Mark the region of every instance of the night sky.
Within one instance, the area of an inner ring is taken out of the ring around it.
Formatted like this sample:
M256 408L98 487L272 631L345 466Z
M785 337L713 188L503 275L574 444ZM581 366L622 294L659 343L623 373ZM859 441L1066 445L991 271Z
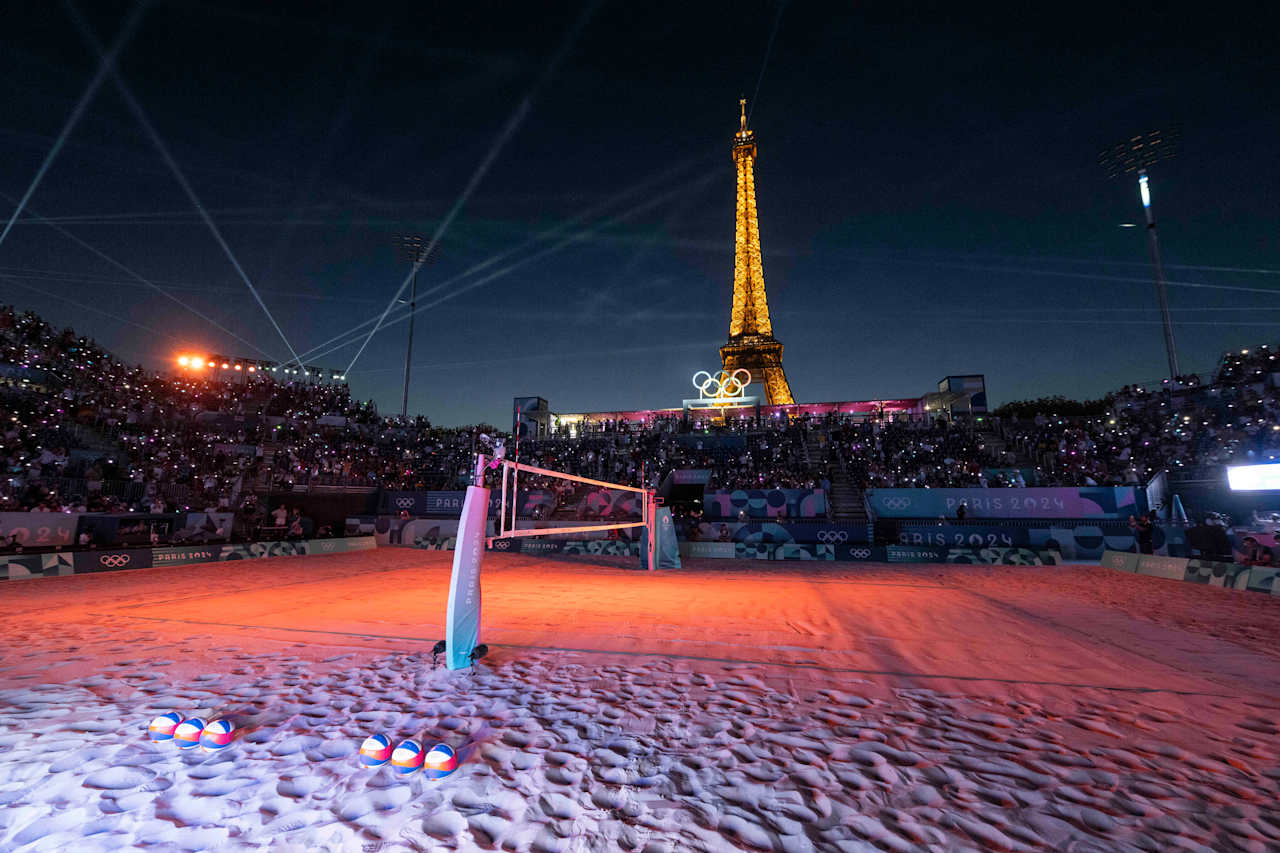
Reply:
M1280 235L1276 217L1280 115L1273 18L1254 6L1062 5L1052 14L1034 3L976 12L973 4L731 3L269 4L265 2L153 2L120 52L120 72L297 352L309 349L380 313L407 275L392 243L399 232L435 233L489 154L493 159L418 278L419 306L449 297L417 316L411 408L438 423L505 422L513 395L542 395L560 412L679 406L695 370L717 368L731 296L734 178L730 150L739 97L748 97L760 150L756 173L766 284L791 387L800 402L919 396L946 374L985 372L993 403L1046 394L1089 396L1163 375L1164 355L1143 232L1136 184L1107 178L1095 160L1100 149L1128 135L1177 123L1182 135L1178 157L1151 170L1182 369L1207 371L1222 351L1280 339ZM287 349L108 76L0 249L0 299L91 335L122 357L165 368L181 350L288 359ZM0 226L8 220L99 65L62 2L20 2L7 7L0 41ZM353 394L399 412L407 323L379 331L349 373ZM41 222L44 216L245 339L237 341ZM110 44L134 5L76 0L96 38ZM307 361L345 369L363 340Z

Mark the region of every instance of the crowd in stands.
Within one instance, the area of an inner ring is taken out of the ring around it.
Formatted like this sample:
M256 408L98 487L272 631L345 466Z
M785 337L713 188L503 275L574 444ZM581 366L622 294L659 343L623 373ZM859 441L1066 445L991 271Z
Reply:
M964 423L941 418L931 421L843 424L835 433L848 455L850 472L862 488L951 487L978 485L983 470L998 461L978 430L978 423Z
M522 442L521 451L531 463L544 468L625 484L639 484L642 472L648 485L657 486L668 471L679 469L700 469L709 471L708 489L818 488L827 466L806 456L807 421L757 424L754 419L739 420L714 429L696 422L683 429L680 417L664 417L644 425L618 420L588 426L583 432L571 435L565 430L546 439Z
M1137 386L1126 386L1110 400L1110 412L1096 416L1066 418L1042 413L1029 420L1012 419L999 425L1003 434L1020 455L1037 465L1041 485L1143 485L1162 469L1187 478L1210 476L1213 468L1228 464L1250 464L1280 459L1280 397L1270 371L1255 366L1245 375L1232 363L1227 378L1204 383L1191 376L1153 391ZM1254 381L1241 381L1247 374ZM1269 363L1275 355L1264 356Z
M442 429L423 419L383 418L372 403L353 399L347 386L207 370L163 373L120 362L88 339L52 327L35 315L0 307L0 393L4 422L0 510L95 511L227 511L262 515L274 509L269 495L316 488L430 490L463 488L470 480L473 454L509 439L490 426ZM1132 385L1092 404L1031 400L984 417L928 417L892 421L833 417L741 418L719 425L664 416L645 424L611 421L565 427L545 438L521 441L522 462L617 483L657 485L672 469L706 469L709 489L823 488L838 477L859 488L910 487L1144 484L1162 468L1192 473L1227 463L1266 461L1280 455L1280 407L1276 351L1263 347L1227 355L1213 377L1183 376L1152 390Z
M0 488L0 510L97 511L224 511L244 508L256 491L290 491L296 486L432 489L464 487L474 445L483 428L441 429L420 418L408 422L380 417L372 403L353 400L346 385L291 381L209 371L168 374L122 363L88 339L54 329L35 315L0 307L0 393L5 423L0 458L6 473Z

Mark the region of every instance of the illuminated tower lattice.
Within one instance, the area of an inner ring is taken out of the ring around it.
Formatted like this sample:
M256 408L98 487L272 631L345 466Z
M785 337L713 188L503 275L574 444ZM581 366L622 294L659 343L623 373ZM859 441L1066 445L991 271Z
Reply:
M783 345L773 337L764 280L754 181L754 162L757 150L753 131L748 130L744 98L741 102L740 129L735 135L733 150L737 179L734 286L728 343L720 348L723 368L727 371L744 368L763 381L768 404L790 404L794 402L782 364Z

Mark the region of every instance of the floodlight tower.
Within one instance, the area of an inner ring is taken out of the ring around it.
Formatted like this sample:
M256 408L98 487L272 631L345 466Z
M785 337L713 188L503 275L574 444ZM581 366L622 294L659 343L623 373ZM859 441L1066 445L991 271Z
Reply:
M1099 156L1099 162L1112 178L1128 173L1136 173L1140 197L1143 207L1155 280L1157 297L1161 315L1170 379L1180 374L1168 302L1167 286L1160 254L1156 224L1151 205L1151 192L1147 167L1159 161L1171 158L1175 155L1178 133L1176 129L1153 131L1135 136L1107 148Z
M409 390L414 329L414 310L416 306L416 282L418 269L424 264L431 253L426 239L420 235L407 234L396 237L396 245L402 260L406 261L412 265L412 279L411 296L408 304L410 309L402 402L402 418L407 421L407 402Z

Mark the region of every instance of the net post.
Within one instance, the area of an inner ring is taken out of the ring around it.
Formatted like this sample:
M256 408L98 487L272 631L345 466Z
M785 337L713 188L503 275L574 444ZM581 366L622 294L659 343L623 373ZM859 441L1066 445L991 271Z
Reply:
M500 538L505 532L507 496L508 468L503 466L501 487L500 510L496 535Z
M481 599L480 574L484 553L489 494L484 482L485 456L477 453L476 482L468 487L460 516L454 551L445 623L446 663L451 671L472 666L471 654L479 641L481 619Z
M655 522L656 516L656 492L646 491L644 495L645 512L644 517L647 532L646 541L646 569L650 571L656 570L656 552L657 526Z
M517 529L518 496L518 484L519 464L517 460L512 467L511 465L512 483L511 516L509 531L513 531Z

